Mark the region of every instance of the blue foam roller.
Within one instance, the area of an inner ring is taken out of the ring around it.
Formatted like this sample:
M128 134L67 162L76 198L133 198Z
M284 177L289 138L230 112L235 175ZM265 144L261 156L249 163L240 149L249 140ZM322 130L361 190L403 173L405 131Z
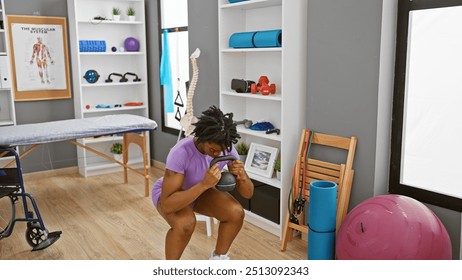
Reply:
M307 260L333 260L335 255L335 231L329 232L316 232L309 228L308 235L308 249Z
M240 2L247 1L249 0L229 0L229 3L235 3Z
M282 30L276 30L257 31L254 37L253 42L256 48L257 47L281 47L282 41Z
M230 36L229 43L229 47L234 48L254 48L253 40L254 34L257 32L238 32L240 33L235 33Z
M323 180L315 181L310 183L310 193L309 212L308 223L313 230L317 232L326 232L335 231L336 225L336 216L337 212L336 210L337 202L336 204L337 196L337 185L335 182Z

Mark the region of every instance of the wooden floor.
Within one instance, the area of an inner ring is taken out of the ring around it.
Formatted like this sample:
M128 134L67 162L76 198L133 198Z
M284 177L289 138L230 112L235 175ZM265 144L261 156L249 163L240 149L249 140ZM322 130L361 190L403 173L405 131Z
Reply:
M129 184L123 184L123 173L95 176L84 178L79 175L76 168L70 168L29 174L24 175L26 192L32 194L36 201L43 220L49 231L63 231L61 238L53 245L43 250L32 252L25 238L25 222L16 223L12 236L0 240L0 259L33 260L37 259L56 260L152 260L164 259L164 238L169 227L156 211L150 197L144 197L144 186L142 177L136 174L130 174ZM275 260L306 259L307 246L305 241L297 239L289 243L286 252L280 252L280 238L246 222L230 250L231 259L250 260ZM198 260L207 259L215 245L217 225L213 224L213 237L207 237L204 222L198 222L195 232L181 259ZM151 168L151 184L162 174L162 170ZM16 205L17 209L22 209L21 205ZM19 216L24 214L17 210Z

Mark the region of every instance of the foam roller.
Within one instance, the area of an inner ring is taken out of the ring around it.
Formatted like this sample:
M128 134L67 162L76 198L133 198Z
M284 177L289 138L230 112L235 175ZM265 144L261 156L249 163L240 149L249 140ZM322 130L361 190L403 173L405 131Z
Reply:
M308 236L308 259L313 260L320 260L333 259L334 255L336 222L337 191L338 185L334 182L323 180L310 182L310 197L308 219L308 225L309 229Z
M257 48L262 47L281 47L282 41L282 30L267 30L265 31L257 31L253 39L253 43Z
M337 184L330 181L321 180L317 181L310 182L310 197L309 210L308 223L312 229L318 232L324 232L335 231L336 225L336 216Z
M334 260L335 250L334 246L335 244L335 232L324 232L322 233L316 232L309 228L308 237L308 255L307 260Z

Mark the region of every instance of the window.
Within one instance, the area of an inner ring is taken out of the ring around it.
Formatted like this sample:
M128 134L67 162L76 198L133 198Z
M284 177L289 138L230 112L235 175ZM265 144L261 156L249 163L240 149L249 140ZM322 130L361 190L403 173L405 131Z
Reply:
M161 37L161 45L160 49L161 55L161 63L160 67L161 81L162 121L162 131L174 134L178 134L181 128L179 121L185 112L187 97L187 86L189 82L189 55L188 32L188 0L161 0L159 9L160 13L161 29L160 35Z
M417 1L399 1L394 95L393 106L392 139L390 169L390 192L409 196L423 202L462 212L462 184L460 178L462 170L462 111L459 106L462 102L462 85L461 80L462 50L462 1L446 0L421 0Z

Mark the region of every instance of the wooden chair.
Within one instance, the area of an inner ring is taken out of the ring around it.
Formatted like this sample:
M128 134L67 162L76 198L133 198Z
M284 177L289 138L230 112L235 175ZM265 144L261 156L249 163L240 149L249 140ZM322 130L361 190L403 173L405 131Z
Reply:
M357 141L355 136L348 138L314 132L304 129L302 133L298 155L294 170L293 187L293 197L296 198L303 187L306 201L309 202L309 192L310 182L317 180L328 180L334 182L338 185L337 196L337 209L336 228L337 232L347 213L354 172L352 168ZM317 145L347 150L346 162L342 163L335 163L314 159L308 152L307 156L306 148L311 138L311 150ZM293 210L293 201L291 201L289 206L290 210L287 215L284 225L281 246L281 251L285 251L287 246L287 242L293 238L293 230L297 230L303 233L308 233L308 226L304 224L302 219L299 219L299 224L290 221L290 216Z

